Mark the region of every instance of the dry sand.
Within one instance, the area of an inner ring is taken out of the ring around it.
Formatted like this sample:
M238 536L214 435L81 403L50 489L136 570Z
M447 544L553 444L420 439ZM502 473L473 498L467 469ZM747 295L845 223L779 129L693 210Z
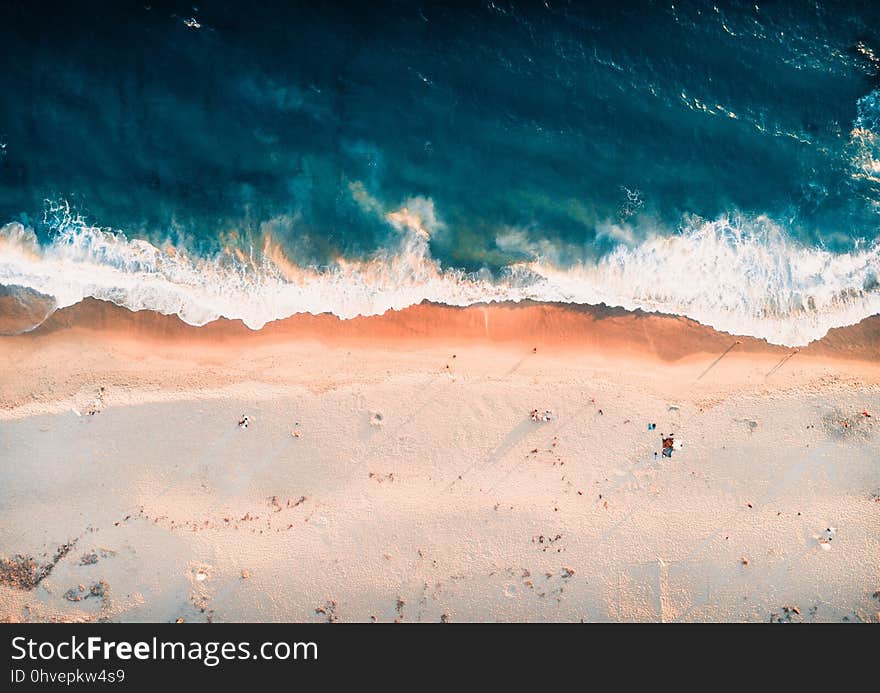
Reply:
M420 306L380 317L341 322L330 316L298 316L253 333L232 321L191 329L177 320L90 301L56 313L35 332L0 340L0 620L219 621L880 621L880 320L841 330L799 352L715 332L683 319L606 310L533 305L451 308ZM669 459L661 457L661 432L682 444ZM553 411L553 421L532 421L532 409Z

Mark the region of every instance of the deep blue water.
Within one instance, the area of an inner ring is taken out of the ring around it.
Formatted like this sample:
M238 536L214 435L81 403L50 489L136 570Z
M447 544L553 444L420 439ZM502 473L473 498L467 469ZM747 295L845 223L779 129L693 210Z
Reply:
M6 3L0 11L0 223L18 221L49 248L73 219L161 246L168 241L198 259L237 247L248 258L261 251L268 233L291 263L303 268L400 254L401 225L388 216L404 208L417 214L430 238L424 253L442 271L458 269L490 282L511 281L505 267L535 261L555 269L589 268L616 252L635 275L657 273L657 287L601 289L605 278L567 273L564 282L519 297L608 301L687 314L722 327L774 337L778 325L763 332L748 321L813 320L812 339L829 326L877 312L877 240L880 223L880 111L880 3L649 2L594 4L548 2L302 4L234 2L163 3L144 1L42 6L35 2ZM716 225L693 241L695 252L644 245L652 239L693 233L705 223ZM129 287L87 287L78 278L76 290L128 303ZM124 260L90 246L89 262L131 270ZM0 278L48 290L18 264ZM703 300L707 279L728 271L724 294ZM670 251L679 260L648 266L644 255ZM279 316L297 306L290 301L263 313ZM304 310L334 309L332 305L306 301ZM180 312L145 300L136 306ZM443 299L443 291L425 291L425 298ZM577 278L592 284L580 292Z

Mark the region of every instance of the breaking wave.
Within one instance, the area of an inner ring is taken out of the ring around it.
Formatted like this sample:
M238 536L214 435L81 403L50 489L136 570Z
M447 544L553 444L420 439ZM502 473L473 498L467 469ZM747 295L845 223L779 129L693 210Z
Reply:
M171 245L158 246L70 218L56 228L50 243L39 244L34 232L17 222L0 227L0 285L23 287L53 297L59 309L90 297L110 301L134 311L145 309L177 316L197 327L219 318L239 319L252 329L297 313L332 313L343 319L378 314L427 301L457 306L486 302L532 301L617 306L686 316L721 331L763 338L773 343L799 347L823 336L831 328L853 324L880 311L880 245L876 244L839 254L794 243L780 226L767 217L724 216L713 221L690 219L673 235L651 234L636 244L622 244L598 260L561 266L546 259L546 254L509 267L497 276L444 268L431 256L428 232L417 213L403 209L386 217L399 234L394 246L363 260L338 259L326 267L301 267L290 261L272 236L265 234L257 247L204 257Z

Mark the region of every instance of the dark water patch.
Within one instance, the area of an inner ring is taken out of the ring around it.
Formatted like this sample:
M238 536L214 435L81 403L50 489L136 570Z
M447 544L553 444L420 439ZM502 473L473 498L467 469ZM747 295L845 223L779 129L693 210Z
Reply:
M840 251L857 238L875 238L878 226L877 186L852 174L849 138L859 100L874 89L880 5L836 2L799 6L737 2L694 2L622 4L506 3L427 5L394 2L320 6L217 2L152 3L7 4L0 11L0 39L5 47L0 82L0 217L35 222L44 238L43 200L64 197L91 220L158 242L167 238L208 253L222 246L220 234L231 229L258 238L264 223L287 224L280 242L304 262L320 262L336 254L360 256L388 242L380 216L353 203L349 185L357 181L389 211L415 196L430 197L449 228L430 248L445 263L470 269L499 267L514 259L495 246L495 237L507 227L521 229L529 238L579 245L585 254L607 252L596 226L617 216L629 189L640 194L644 212L673 229L683 211L711 218L733 209L789 220L793 234Z

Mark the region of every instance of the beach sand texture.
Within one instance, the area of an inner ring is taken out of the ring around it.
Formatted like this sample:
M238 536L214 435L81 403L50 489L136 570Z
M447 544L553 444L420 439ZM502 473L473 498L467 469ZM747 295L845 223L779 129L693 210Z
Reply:
M15 621L756 621L880 621L880 331L876 317L798 351L719 333L682 318L534 304L448 308L424 305L379 317L340 321L330 316L296 316L255 333L232 321L192 329L173 317L138 313L90 300L56 313L34 332L0 339L0 619ZM670 458L663 457L661 434L676 441ZM552 412L549 422L529 417L534 410Z

